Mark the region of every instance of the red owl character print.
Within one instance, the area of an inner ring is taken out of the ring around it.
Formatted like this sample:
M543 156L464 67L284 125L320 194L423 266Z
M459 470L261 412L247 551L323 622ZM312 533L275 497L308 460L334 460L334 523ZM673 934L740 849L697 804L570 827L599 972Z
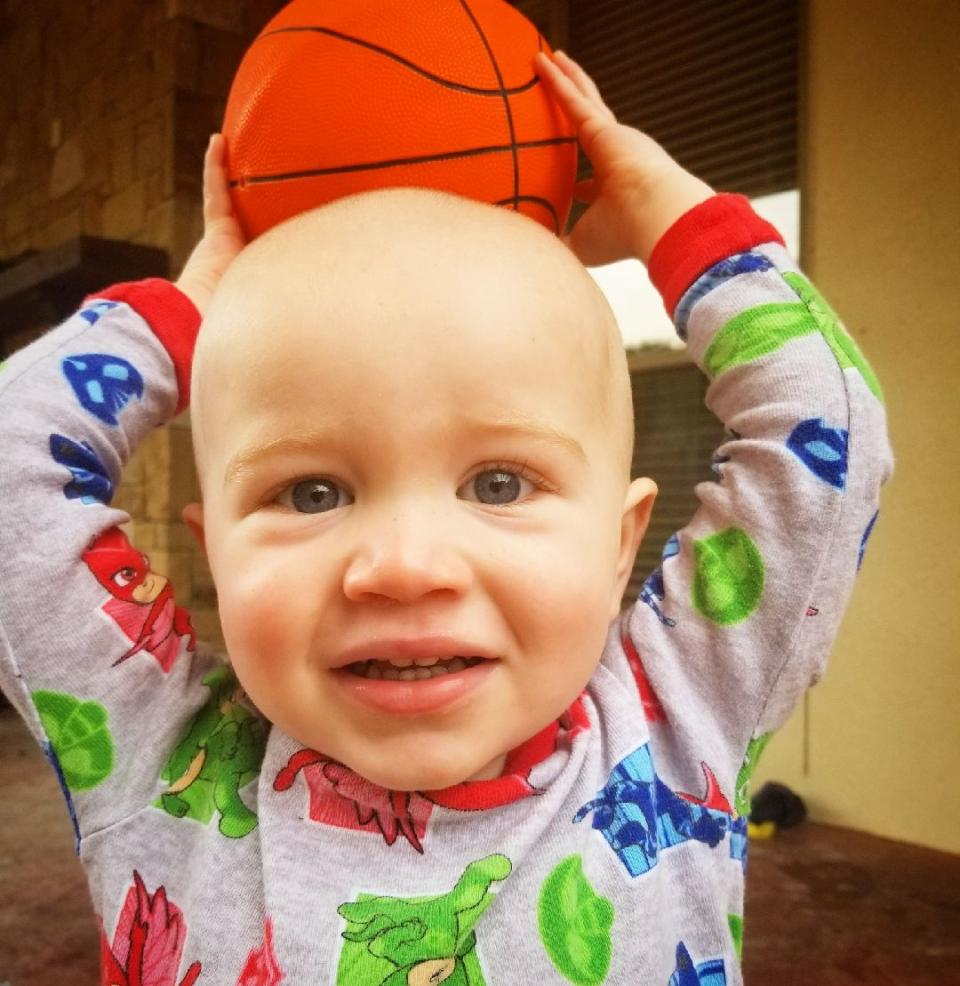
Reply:
M150 570L149 558L132 546L124 533L115 526L97 537L83 553L83 560L102 587L110 593L110 597L101 608L120 628L133 643L114 663L119 664L142 651L151 655L165 673L171 670L180 652L181 642L185 637L187 651L194 651L195 636L188 613L175 605L173 590L168 579Z

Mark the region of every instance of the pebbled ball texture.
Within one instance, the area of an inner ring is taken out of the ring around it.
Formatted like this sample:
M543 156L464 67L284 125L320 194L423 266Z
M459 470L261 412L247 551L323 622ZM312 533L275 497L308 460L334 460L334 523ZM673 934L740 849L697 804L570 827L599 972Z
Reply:
M227 169L234 206L248 237L253 238L286 218L340 197L375 188L406 186L435 188L518 210L559 234L570 210L577 163L577 147L574 129L535 75L531 61L538 50L549 50L535 26L503 0L294 0L269 22L245 54L231 88L223 126L227 144Z

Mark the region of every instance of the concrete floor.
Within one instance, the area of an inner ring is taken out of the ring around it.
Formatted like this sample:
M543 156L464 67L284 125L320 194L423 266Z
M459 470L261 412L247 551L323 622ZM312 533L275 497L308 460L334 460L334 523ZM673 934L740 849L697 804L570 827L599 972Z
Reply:
M747 986L960 986L960 857L833 827L809 823L781 832L768 842L751 842L745 925L744 972Z
M777 835L772 841L752 843L746 919L744 969L746 986L960 986L960 858L846 831L808 823ZM73 853L73 837L54 776L19 720L6 708L0 711L0 875L0 986L93 986L98 976L98 936L82 871Z

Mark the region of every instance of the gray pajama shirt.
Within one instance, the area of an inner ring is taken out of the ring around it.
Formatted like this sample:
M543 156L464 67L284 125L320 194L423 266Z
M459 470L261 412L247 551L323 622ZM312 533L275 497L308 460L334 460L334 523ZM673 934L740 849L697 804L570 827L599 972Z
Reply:
M43 746L62 784L101 925L104 982L127 984L365 984L731 986L739 984L749 780L764 743L821 673L876 517L879 487L892 469L881 392L868 364L768 226L737 196L718 196L685 215L659 243L649 266L693 358L710 378L707 402L728 429L715 461L717 480L699 485L700 509L670 541L633 610L614 624L589 686L555 723L510 753L503 776L431 792L387 792L270 725L243 696L228 666L197 650L187 614L118 527L129 518L109 504L122 467L147 430L167 422L185 402L198 314L166 281L120 285L87 301L81 311L0 367L0 683Z

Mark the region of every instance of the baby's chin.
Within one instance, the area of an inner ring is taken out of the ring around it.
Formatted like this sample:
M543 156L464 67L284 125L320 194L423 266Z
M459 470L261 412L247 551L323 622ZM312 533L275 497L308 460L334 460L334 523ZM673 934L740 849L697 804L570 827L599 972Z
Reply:
M506 753L478 767L475 763L456 764L445 758L419 758L418 762L402 761L386 762L378 758L377 762L366 764L347 762L347 766L356 773L372 783L391 791L434 791L441 790L469 781L489 780L501 776L506 759Z

